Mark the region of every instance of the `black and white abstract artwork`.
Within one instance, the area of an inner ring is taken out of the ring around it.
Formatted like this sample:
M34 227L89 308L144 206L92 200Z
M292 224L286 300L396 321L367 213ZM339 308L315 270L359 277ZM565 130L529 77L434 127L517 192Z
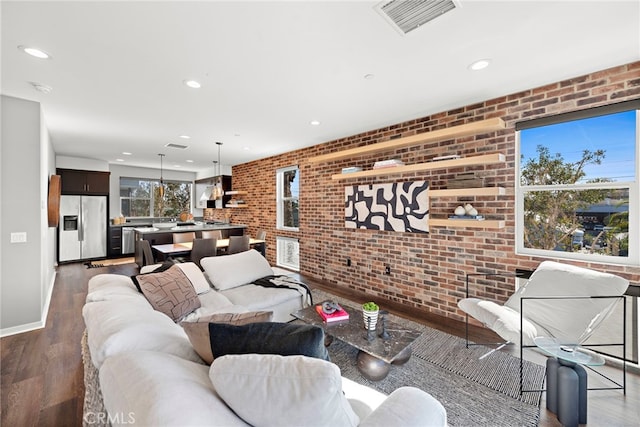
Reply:
M429 212L428 181L417 181L415 182L405 182L345 187L345 227L405 232L415 232L428 233L428 218Z

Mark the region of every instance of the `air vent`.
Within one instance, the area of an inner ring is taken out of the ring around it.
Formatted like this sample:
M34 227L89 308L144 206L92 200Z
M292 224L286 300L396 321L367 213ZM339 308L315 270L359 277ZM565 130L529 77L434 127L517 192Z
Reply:
M380 3L376 7L381 15L391 23L395 29L404 34L411 32L424 24L456 8L456 4L451 0L394 0Z
M188 146L174 143L168 143L164 146L170 148L179 149L183 150L188 148Z

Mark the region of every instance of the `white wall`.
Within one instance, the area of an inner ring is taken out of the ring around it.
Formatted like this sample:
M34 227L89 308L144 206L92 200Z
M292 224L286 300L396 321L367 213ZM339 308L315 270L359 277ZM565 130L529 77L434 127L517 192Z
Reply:
M39 103L1 95L2 136L0 154L0 193L1 201L0 214L0 301L0 335L7 335L42 327L46 320L49 299L54 281L55 232L48 228L47 209L48 180L53 168L53 151L43 119ZM26 233L26 243L10 243L11 233Z
M69 169L86 170L108 172L109 170L109 163L105 161L101 160L74 157L57 155L55 159L55 164L57 168Z

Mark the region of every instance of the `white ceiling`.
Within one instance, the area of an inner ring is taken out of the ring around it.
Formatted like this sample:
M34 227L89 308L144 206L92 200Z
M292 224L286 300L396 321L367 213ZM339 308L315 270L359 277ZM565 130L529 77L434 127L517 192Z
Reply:
M226 165L237 164L328 141L619 65L640 60L640 6L638 1L458 1L458 8L403 36L375 10L378 1L259 1L209 2L159 1L48 2L2 1L2 94L41 102L56 154L94 159L134 166L159 167L158 153L165 153L165 168L196 172L211 168L218 155L214 140L223 142L221 160ZM53 55L51 60L34 59L18 49L17 45L35 46ZM473 73L467 66L479 58L491 58L490 67ZM37 91L27 82L37 82L54 88L48 95ZM197 90L182 85L185 79L198 79L203 87ZM169 142L190 145L185 151L164 147ZM310 126L311 119L321 121L320 126ZM192 136L188 141L178 138L184 134Z

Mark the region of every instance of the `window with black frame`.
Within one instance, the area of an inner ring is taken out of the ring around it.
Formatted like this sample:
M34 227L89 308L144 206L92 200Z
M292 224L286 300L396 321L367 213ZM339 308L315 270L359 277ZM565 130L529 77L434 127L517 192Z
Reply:
M155 180L151 180L139 178L130 178L120 177L120 203L121 215L130 218L164 217L177 218L183 212L190 212L191 202L191 192L192 183L183 181L163 181L164 192L160 191L160 182Z

